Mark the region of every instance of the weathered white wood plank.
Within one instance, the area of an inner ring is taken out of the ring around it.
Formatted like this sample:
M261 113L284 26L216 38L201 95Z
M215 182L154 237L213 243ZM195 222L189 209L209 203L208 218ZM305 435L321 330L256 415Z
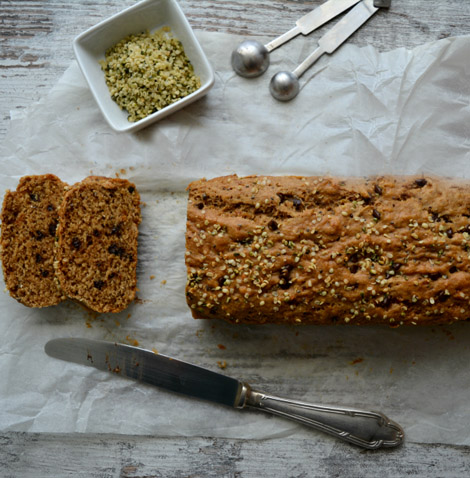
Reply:
M283 438L261 441L230 440L209 438L162 438L113 435L80 435L4 433L0 435L0 477L11 478L64 477L68 476L93 478L192 477L220 478L227 477L247 478L272 477L334 477L363 478L416 476L433 478L470 476L470 447L412 443L406 443L402 448L376 451L365 451L350 445L315 436L311 439Z

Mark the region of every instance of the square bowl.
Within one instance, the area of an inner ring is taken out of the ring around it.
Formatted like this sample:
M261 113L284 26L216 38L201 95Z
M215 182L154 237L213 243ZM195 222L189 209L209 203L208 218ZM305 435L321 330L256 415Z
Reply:
M214 84L214 74L212 68L183 12L175 0L145 0L103 21L79 35L73 42L73 48L77 61L95 99L108 123L115 131L122 132L136 131L165 117L204 96ZM105 59L106 50L131 34L137 34L147 31L151 33L163 27L169 27L172 33L182 44L185 52L194 68L194 73L201 79L201 86L197 90L169 105L135 122L131 122L127 120L128 113L120 108L112 98L105 80L105 75L101 68L100 61Z

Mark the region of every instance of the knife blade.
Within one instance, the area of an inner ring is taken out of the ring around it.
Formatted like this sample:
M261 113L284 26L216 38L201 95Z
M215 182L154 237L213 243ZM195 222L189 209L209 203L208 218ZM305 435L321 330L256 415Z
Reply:
M216 372L160 354L140 348L118 343L79 338L61 338L49 341L45 346L45 351L49 356L102 370L186 395L237 408L250 407L290 419L327 433L347 442L366 448L393 447L401 444L404 439L404 433L401 427L381 413L359 410L350 408L328 407L278 397L253 390L248 384Z
M53 357L83 365L88 365L100 370L109 372L173 391L234 407L241 388L240 381L169 357L136 347L105 341L99 341L77 338L66 338L49 341L45 347L46 353Z
M375 13L380 9L374 6L374 0L364 0L359 3L329 31L318 41L319 46L327 53L331 54L335 50L358 29Z
M361 0L328 0L296 21L296 26L287 32L265 45L268 52L273 50L299 34L307 35L359 2Z
M360 1L361 0L329 0L305 15L296 22L296 25L300 30L303 35L307 35L327 22L340 14Z
M380 9L374 6L374 0L364 0L359 3L331 29L318 40L318 48L303 61L293 72L298 78L320 58L325 53L331 54L340 46L371 17Z

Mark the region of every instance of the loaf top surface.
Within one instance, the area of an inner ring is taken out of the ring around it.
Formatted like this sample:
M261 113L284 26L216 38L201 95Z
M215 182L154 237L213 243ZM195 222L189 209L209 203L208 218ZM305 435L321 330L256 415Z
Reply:
M136 268L137 264L138 226L141 221L140 208L140 196L134 184L124 179L91 176L71 187L66 193L59 212L58 240L56 255L56 273L61 287L67 296L98 312L118 312L126 308L135 297L137 285Z
M2 265L6 286L9 291L10 295L25 305L31 307L44 307L57 304L66 298L56 285L54 270L54 250L56 238L56 230L58 222L58 209L63 197L66 184L52 174L22 177L15 191L7 191L4 199L1 217L1 253Z
M232 322L261 323L382 323L391 325L447 323L470 318L470 262L470 184L463 182L434 178L396 176L370 178L268 177L226 177L196 181L190 184L186 244L186 262L188 273L186 296L195 318L222 318Z

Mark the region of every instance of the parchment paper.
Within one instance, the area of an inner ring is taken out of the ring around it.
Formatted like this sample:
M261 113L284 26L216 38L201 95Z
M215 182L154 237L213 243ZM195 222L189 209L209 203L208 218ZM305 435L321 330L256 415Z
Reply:
M0 295L0 429L40 432L110 432L167 436L195 435L258 438L307 433L319 436L293 423L254 412L234 410L183 397L92 369L48 358L42 350L47 340L62 336L91 337L140 345L248 381L257 389L300 400L380 410L404 426L409 441L470 444L470 367L470 323L444 327L404 328L336 326L326 327L231 326L222 322L193 320L185 303L184 240L187 184L193 179L228 174L333 174L348 175L429 173L470 179L470 37L450 38L421 46L412 51L401 49L385 53L346 44L331 57L325 56L302 79L303 88L296 100L286 104L274 101L267 90L271 75L282 69L292 70L314 47L315 36L297 39L272 53L269 73L253 81L237 77L229 66L230 52L242 38L216 33L197 34L216 72L216 85L205 99L136 134L115 134L105 123L75 62L48 96L15 118L0 151L2 160L0 183L2 191L15 188L21 175L52 172L71 184L90 174L127 177L136 183L144 201L139 250L139 301L121 314L92 316L71 302L42 310L23 307L5 293Z

